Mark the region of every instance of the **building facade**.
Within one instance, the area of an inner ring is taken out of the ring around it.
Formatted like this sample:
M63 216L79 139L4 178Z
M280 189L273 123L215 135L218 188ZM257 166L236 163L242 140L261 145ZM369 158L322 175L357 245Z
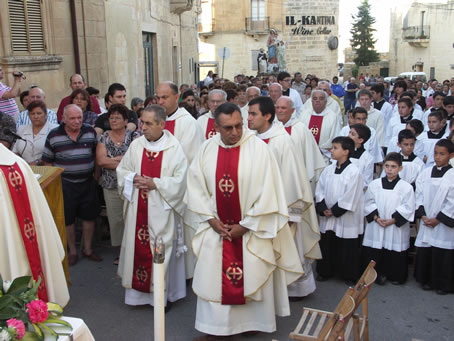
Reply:
M4 84L12 84L10 73L14 70L23 71L27 78L23 82L22 91L32 84L42 87L46 93L46 101L49 107L54 108L59 104L60 99L70 92L69 77L77 71L83 75L88 85L100 89L102 97L110 84L116 82L124 84L127 89L128 99L136 96L143 97L153 94L156 84L161 81L169 80L179 83L193 83L195 79L195 64L198 58L197 25L197 18L200 11L200 0L6 0L0 2L0 26L2 42L0 44L0 62L5 72Z
M257 55L262 47L267 52L267 42L271 28L278 33L279 40L283 40L285 51L286 69L291 73L299 71L305 74L310 73L322 77L331 77L337 73L338 41L339 0L284 0L280 1L262 0L201 0L202 12L199 19L199 61L217 62L219 66L217 72L221 77L224 46L228 49L228 57L224 62L224 77L231 79L237 74L255 75L258 71Z
M454 33L454 0L437 1L435 0L429 3L415 1L409 8L405 9L393 10L391 14L390 45L389 49L390 61L390 75L394 76L404 72L414 71L421 72L425 72L428 78L435 78L439 80L448 79L454 75Z

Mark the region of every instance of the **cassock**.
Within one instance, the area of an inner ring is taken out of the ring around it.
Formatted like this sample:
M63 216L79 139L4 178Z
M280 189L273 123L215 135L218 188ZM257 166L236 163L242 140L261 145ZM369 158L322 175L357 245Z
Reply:
M330 277L337 273L345 280L357 280L359 265L359 237L363 232L363 211L364 207L363 178L357 167L348 160L337 168L337 162L330 165L324 169L317 185L315 196L316 200L316 209L320 216L321 247L323 259L317 262L317 273L324 277ZM330 217L324 216L323 211L330 208L334 216Z
M162 237L165 247L165 260L166 296L168 301L175 301L186 296L184 256L185 247L184 243L183 220L184 209L183 198L186 186L187 161L181 145L173 135L164 129L162 137L158 140L151 143L143 136L133 141L117 168L118 187L121 195L125 198L124 212L125 228L121 249L118 273L122 280L122 286L126 288L126 296L125 303L130 305L153 304L153 283L152 278L154 244L157 237ZM152 177L157 189L150 191L147 195L133 186L132 182L135 174Z
M376 135L375 129L369 127L371 134L370 138L363 145L364 147L369 153L373 158L374 163L379 163L383 162L384 157L382 149L378 143ZM341 130L339 134L339 136L348 136L350 131L350 126L346 124Z
M368 113L366 125L370 128L376 129L375 130L376 136L380 147L385 146L386 146L385 141L385 128L384 121L382 113L378 110L372 107L371 107Z
M325 164L329 164L329 159L331 155L329 151L331 147L331 142L334 138L338 136L341 129L341 121L339 116L329 109L325 108L320 114L313 112L303 112L301 119L302 123L310 130L314 137L320 149L324 155L325 159Z
M398 177L392 181L389 181L386 176L382 178L374 180L369 186L365 195L364 213L367 223L365 229L363 241L363 268L373 259L377 262L377 272L381 275L385 275L389 280L403 283L407 279L408 273L408 263L406 250L410 247L410 221L413 221L415 208L415 197L413 187L407 182ZM385 219L395 219L397 223L384 227L380 226L374 219L376 215L380 218Z
M416 217L426 216L429 218L436 218L441 222L433 228L426 226L421 218L418 234L414 245L418 247L415 268L415 276L417 281L423 284L428 284L433 288L451 292L454 291L454 176L454 169L449 165L444 167L437 167L427 168L421 173L416 182Z
M306 126L302 122L297 119L295 111L284 126L286 130L290 135L295 145L298 152L302 153L304 163L309 181L315 183L318 179L322 171L326 165L323 157L312 134ZM314 190L315 192L315 185Z
M0 200L2 204L0 208L0 270L3 280L12 280L21 276L32 276L36 282L41 277L41 282L38 292L38 297L49 302L55 302L63 306L69 302L69 294L62 264L65 254L64 249L51 212L40 186L28 164L22 159L0 144Z
M213 335L230 335L252 330L271 332L276 329L275 315L286 316L290 314L287 289L287 285L299 278L303 272L296 248L289 230L284 228L288 221L287 205L280 174L276 161L266 145L249 130L245 130L239 142L229 147L223 143L219 134L208 140L202 145L188 172L188 186L185 198L187 220L197 231L193 240L193 248L197 258L193 281L193 290L198 297L195 329ZM208 220L215 217L225 223L238 223L249 230L243 236L232 241L223 240L210 226ZM282 235L281 230L288 233Z
M181 107L180 106L175 113L167 117L166 122L165 129L172 133L180 143L182 147L189 165L190 165L204 139L202 132L197 122L187 110ZM186 274L187 278L192 278L195 260L194 255L191 249L191 241L193 237L193 231L185 225L184 232L185 240L188 250L185 254L185 260Z
M301 262L303 266L304 274L300 279L290 285L288 290L290 296L306 296L315 291L316 287L312 269L312 260L321 258L321 252L318 243L320 239L320 235L315 208L312 197L312 193L302 158L296 151L295 146L291 138L283 127L281 123L277 123L272 125L266 132L258 135L270 148L278 164L282 178L289 211L291 226Z
M338 115L339 119L342 120L342 111L340 106L338 102L330 96L328 96L327 101L326 108L330 109L332 111L337 115ZM311 98L310 98L305 101L303 106L301 110L300 117L301 117L306 113L311 114L313 111L312 101Z

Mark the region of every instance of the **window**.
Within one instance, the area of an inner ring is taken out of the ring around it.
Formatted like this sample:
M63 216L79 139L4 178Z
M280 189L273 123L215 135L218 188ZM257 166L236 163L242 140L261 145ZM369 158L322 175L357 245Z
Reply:
M251 16L253 20L264 20L266 14L265 11L265 0L251 0Z
M42 0L8 0L9 15L11 35L12 52L26 53L41 52L45 50L44 37L41 10Z

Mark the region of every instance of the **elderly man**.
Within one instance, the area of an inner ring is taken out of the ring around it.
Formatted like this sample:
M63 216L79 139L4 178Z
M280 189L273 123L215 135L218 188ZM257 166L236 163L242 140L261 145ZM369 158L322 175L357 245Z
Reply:
M302 274L301 263L287 259L285 251L278 260L274 249L287 247L292 244L291 235L284 241L276 236L287 225L288 217L287 204L277 163L266 145L257 138L253 132L244 129L239 107L230 103L223 103L214 113L217 135L203 144L188 171L188 186L185 199L187 220L196 231L193 244L197 259L192 288L198 297L195 329L205 333L217 335L229 335L252 331L272 332L276 330L275 314L286 316L290 314L286 285ZM287 265L285 272L277 266Z
M83 76L79 74L75 74L70 77L70 88L74 91L78 89L86 89L87 85L85 81ZM63 111L66 106L71 103L71 96L67 96L61 100L59 107L57 111L57 117L59 123L62 119ZM101 115L101 110L98 101L95 97L90 96L91 106L91 111Z
M35 87L29 90L29 102L37 101L41 101L45 103L46 96L42 89L38 87ZM20 126L31 125L31 121L30 119L28 110L24 110L18 115L16 122L16 126L17 130ZM53 124L57 124L57 116L55 112L47 108L47 122Z
M315 191L315 184L325 166L325 162L323 157L312 133L301 121L297 119L293 103L290 97L282 96L277 101L275 106L276 108L276 117L284 126L286 130L290 135L296 146L298 151L302 153L303 158L309 181L312 183Z
M313 108L312 112L307 111L302 113L301 120L309 129L313 135L320 149L324 155L326 165L328 165L331 154L329 150L331 149L331 142L334 137L338 136L341 128L341 123L340 116L328 108L327 107L328 94L324 91L320 89L316 89L312 91L311 97L312 107Z
M157 237L162 237L165 247L166 300L173 302L186 296L186 283L184 259L183 255L184 241L182 225L182 221L184 210L183 198L186 187L186 175L188 164L182 148L177 139L168 131L164 129L167 114L162 106L150 105L144 109L141 119L143 123L143 136L133 141L117 168L118 187L120 192L126 200L125 207L125 231L123 237L118 273L126 290L125 303L131 305L154 304L152 273L153 269L153 254L151 249Z
M120 104L126 106L126 88L122 84L118 83L114 83L109 86L108 91L108 101L106 104L106 108L111 105L116 104ZM99 116L95 123L95 130L98 136L102 135L103 131L111 130L108 116L106 113ZM127 129L131 131L135 131L138 125L138 118L136 113L132 110L128 110L128 118Z
M19 110L16 103L14 99L15 97L19 96L20 92L20 85L22 80L22 76L18 74L13 73L14 81L12 89L1 82L0 83L0 110L13 118L19 114ZM4 74L2 66L0 66L0 80L4 79Z
M269 95L272 100L275 105L277 101L282 95L282 91L283 93L282 86L278 83L272 83L269 88Z
M299 111L303 105L301 96L300 95L295 89L291 88L291 79L292 81L290 74L284 71L278 74L277 78L278 82L282 87L282 95L290 97L294 103L295 108L297 113Z
M75 222L77 217L82 219L83 239L83 257L98 262L103 260L92 251L92 240L95 227L95 219L98 215L100 210L97 194L97 185L93 177L95 165L96 147L97 140L95 131L91 126L82 123L83 112L77 105L71 104L64 108L62 123L48 134L42 157L44 164L65 168L62 177L62 185L63 189L65 221L69 253L68 259L69 265L75 265L78 261L76 242Z
M165 108L167 117L165 125L165 129L172 133L180 143L190 165L204 139L202 131L198 123L187 110L182 107L178 107L178 88L173 82L164 82L159 84L156 90L156 97L159 105ZM185 255L186 278L192 278L194 267L195 258L192 252L192 238L194 234L193 230L186 226L184 232L185 244L189 250Z
M341 107L341 102L337 97L332 94L331 88L329 82L325 81L319 81L318 86L318 88L324 91L328 94L327 101L327 107L332 111L338 115L342 120L343 114L343 104ZM309 98L304 104L301 115L300 114L301 117L304 112L311 112L313 111L311 98L310 100Z
M202 115L197 119L197 123L198 123L203 133L204 138L208 139L212 137L217 134L217 133L214 127L214 119L213 114L217 108L219 106L227 101L227 95L225 91L219 89L215 89L210 91L208 95L208 102L209 112Z

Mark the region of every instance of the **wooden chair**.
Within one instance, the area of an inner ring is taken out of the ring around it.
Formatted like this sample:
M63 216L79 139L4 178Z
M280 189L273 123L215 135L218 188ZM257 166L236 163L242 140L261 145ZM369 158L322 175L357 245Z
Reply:
M372 284L376 281L377 274L374 268L375 262L371 261L359 280L354 287L349 288L334 311L330 312L307 308L303 308L303 314L297 326L294 331L290 333L289 338L296 340L349 340L352 334L355 341L369 341L368 330L368 294ZM349 301L353 299L354 305L353 310L351 314L348 313ZM354 313L362 304L362 316Z

